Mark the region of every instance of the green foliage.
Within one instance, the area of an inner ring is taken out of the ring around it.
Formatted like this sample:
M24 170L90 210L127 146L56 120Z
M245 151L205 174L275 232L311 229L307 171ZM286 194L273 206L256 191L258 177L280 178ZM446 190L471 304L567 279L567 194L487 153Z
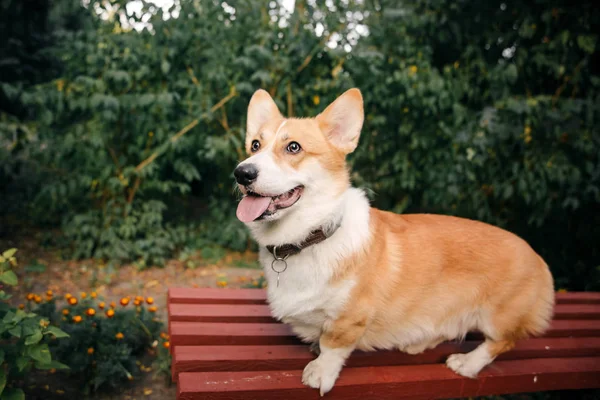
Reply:
M142 371L150 368L138 366L147 352L155 354L161 336L162 322L155 317L156 306L146 306L144 302L153 303L152 299L145 300L140 297L122 299L120 305L115 304L109 305L92 295L79 299L67 294L67 304L59 305L55 298L39 305L35 311L49 319L54 324L70 336L69 340L53 342L50 346L51 353L69 366L68 375L81 384L80 391L87 394L119 388L126 384ZM163 354L158 361L162 368L171 361Z
M30 114L0 113L0 180L9 194L1 200L12 215L25 215L39 224L60 224L74 256L136 261L140 267L158 264L181 248L193 248L194 236L212 244L244 251L250 244L248 233L234 216L232 169L244 155L245 112L250 95L259 87L269 90L286 116L314 116L344 90L356 85L363 91L366 118L359 148L351 158L354 182L369 191L375 206L400 212L432 212L461 215L500 225L526 238L549 262L559 287L598 290L599 238L600 168L598 33L592 28L600 23L600 11L591 1L575 5L564 0L467 2L440 0L352 2L297 2L291 14L275 2L236 2L233 7L223 2L182 0L177 7L179 17L166 18L168 10L151 10L149 4L137 17L121 8L104 23L89 8L76 10L82 28L54 30L48 53L60 59L60 74L33 82L10 80L0 90ZM131 30L127 25L144 18L145 29Z
M68 369L68 366L53 359L48 345L52 343L63 343L64 341L56 339L67 338L69 335L57 327L50 325L49 321L38 314L11 307L7 301L11 297L0 289L0 400L19 399L24 399L24 394L21 389L11 388L13 381L22 377L33 368L41 370L54 369ZM18 265L15 257L16 249L10 249L3 252L0 256L0 281L5 285L14 286L18 285L18 279L10 267Z

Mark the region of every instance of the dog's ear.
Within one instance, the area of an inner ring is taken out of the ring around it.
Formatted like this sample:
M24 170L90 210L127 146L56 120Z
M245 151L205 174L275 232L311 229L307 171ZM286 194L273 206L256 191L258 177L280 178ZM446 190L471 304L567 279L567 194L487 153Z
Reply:
M274 118L282 118L277 106L267 91L260 89L253 94L248 107L247 118L247 130L246 134L248 135L257 133L262 126L268 121Z
M320 128L332 144L337 148L346 154L353 152L357 146L364 118L363 105L363 100L360 90L354 88L347 91L340 96L321 113L316 118Z

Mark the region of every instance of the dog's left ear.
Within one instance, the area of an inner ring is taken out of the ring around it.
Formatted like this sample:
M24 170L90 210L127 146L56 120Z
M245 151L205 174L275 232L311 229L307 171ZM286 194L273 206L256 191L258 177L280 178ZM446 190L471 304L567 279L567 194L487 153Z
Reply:
M347 91L340 96L321 113L316 118L320 128L332 144L337 148L346 154L352 153L357 146L364 119L363 102L362 96L359 89L354 88Z

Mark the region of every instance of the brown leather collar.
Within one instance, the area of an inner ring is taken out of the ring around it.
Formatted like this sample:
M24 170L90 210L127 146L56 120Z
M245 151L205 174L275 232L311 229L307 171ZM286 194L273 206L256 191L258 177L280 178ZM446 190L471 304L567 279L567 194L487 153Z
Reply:
M318 229L311 232L308 237L298 244L285 244L277 246L271 245L266 246L267 250L273 255L275 259L286 259L290 256L300 253L303 249L322 242L333 235L341 225L341 221L338 221L336 225L327 230L323 228Z

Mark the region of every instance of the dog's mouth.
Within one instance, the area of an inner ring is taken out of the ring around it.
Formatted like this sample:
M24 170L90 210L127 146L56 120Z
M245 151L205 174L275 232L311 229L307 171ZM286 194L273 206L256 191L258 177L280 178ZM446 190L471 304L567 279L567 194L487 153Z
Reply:
M304 187L298 186L286 192L273 196L260 194L249 190L244 196L240 202L237 209L236 215L241 222L248 222L258 220L271 215L275 213L279 210L288 208L294 205L301 197Z

